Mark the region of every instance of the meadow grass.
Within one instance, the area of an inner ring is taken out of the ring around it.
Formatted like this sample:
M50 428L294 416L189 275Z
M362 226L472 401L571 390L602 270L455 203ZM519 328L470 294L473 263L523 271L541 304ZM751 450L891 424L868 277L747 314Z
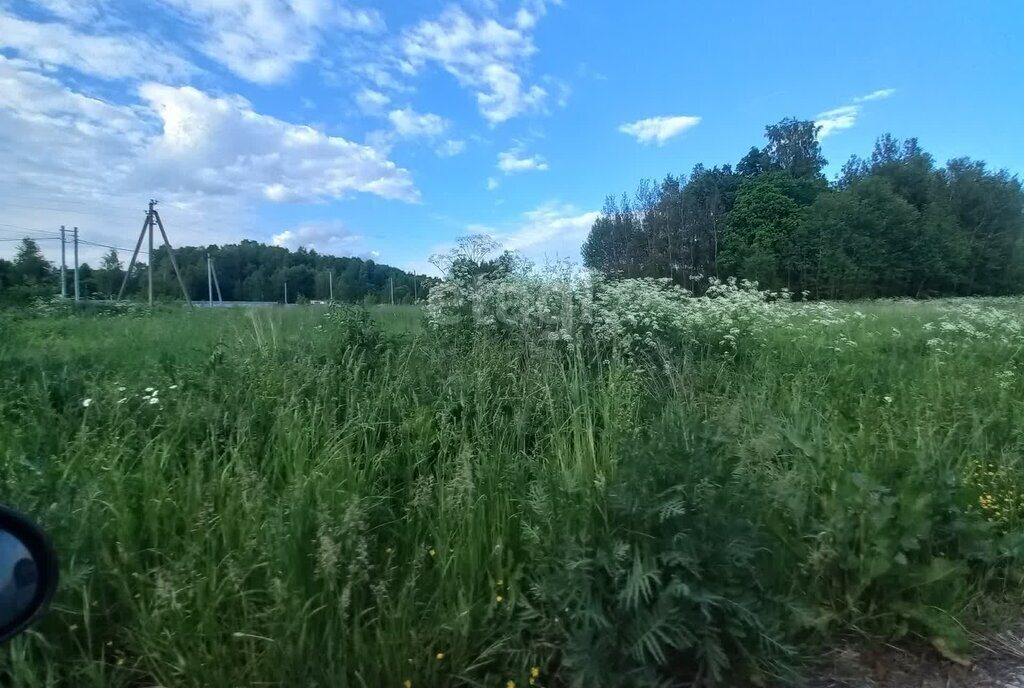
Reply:
M439 332L425 327L418 308L167 312L137 317L5 318L0 325L0 499L39 518L55 539L64 574L54 608L42 624L1 651L0 675L16 686L653 686L695 681L725 685L793 683L819 648L845 634L875 640L919 636L954 654L966 652L964 626L1012 617L1020 610L1023 496L1021 302L964 302L859 304L783 316L725 346L680 342L643 357L601 346Z

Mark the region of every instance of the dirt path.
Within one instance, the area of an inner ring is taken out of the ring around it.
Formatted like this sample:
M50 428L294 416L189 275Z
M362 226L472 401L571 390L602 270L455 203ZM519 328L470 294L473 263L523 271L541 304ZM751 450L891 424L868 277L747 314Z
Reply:
M970 666L962 666L944 658L931 647L909 648L886 647L879 650L866 651L850 648L835 651L826 670L810 683L811 688L1024 688L1024 628L1011 632L977 637L974 642L975 652Z

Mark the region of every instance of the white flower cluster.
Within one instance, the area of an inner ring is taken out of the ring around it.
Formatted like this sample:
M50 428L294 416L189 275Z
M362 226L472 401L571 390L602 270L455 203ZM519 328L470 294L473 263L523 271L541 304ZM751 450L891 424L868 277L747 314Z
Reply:
M607 280L596 274L578 275L561 266L542 275L509 275L494 279L450 280L432 288L427 307L427 323L438 329L480 330L503 336L564 342L572 345L587 337L630 353L680 343L710 344L731 349L752 333L776 324L787 315L780 305L791 300L789 293L758 290L757 283L713 280L703 296L697 297L667 279L641 279Z
M630 354L675 345L704 346L724 352L766 345L772 335L781 333L795 346L827 346L838 354L871 343L924 335L926 350L938 357L980 340L1003 345L1024 346L1024 303L1018 298L962 298L931 301L889 300L856 306L826 302L794 302L790 293L760 290L755 282L711 279L703 295L697 296L665 279L608 280L597 274L578 274L562 264L541 274L516 274L450 279L432 288L426 310L427 323L434 328L463 332L475 331L532 341L557 341L573 346L585 340L609 345ZM899 317L896 328L890 314Z

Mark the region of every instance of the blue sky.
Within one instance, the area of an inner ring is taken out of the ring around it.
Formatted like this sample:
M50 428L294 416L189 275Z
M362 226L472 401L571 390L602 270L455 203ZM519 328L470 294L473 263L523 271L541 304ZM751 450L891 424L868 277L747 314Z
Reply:
M1019 173L1024 145L1019 129L1024 79L1024 4L1013 2L718 3L515 0L340 2L333 0L0 0L0 238L76 225L94 243L128 247L137 234L146 200L157 197L173 240L181 244L221 243L246 238L369 258L426 272L429 256L463 234L484 231L532 257L574 256L606 194L633 189L640 178L687 172L695 163L735 163L751 145L761 145L764 126L787 116L816 119L825 127L822 145L832 173L853 153L867 154L876 135L916 136L940 162L964 154ZM93 262L104 249L89 245L82 257ZM14 248L0 241L0 256Z

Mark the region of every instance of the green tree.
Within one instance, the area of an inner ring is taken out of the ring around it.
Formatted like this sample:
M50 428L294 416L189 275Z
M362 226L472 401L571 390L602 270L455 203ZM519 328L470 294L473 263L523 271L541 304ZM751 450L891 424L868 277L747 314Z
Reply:
M734 206L726 218L725 245L721 258L724 274L755 280L765 287L776 288L798 286L796 256L797 229L802 219L802 208L792 196L793 182L785 175L775 173L744 179L739 185Z
M53 266L43 255L38 243L32 239L25 236L19 245L14 262L14 268L22 283L29 285L37 285L50 279L53 272Z
M111 248L102 258L99 267L95 272L95 278L97 291L104 294L111 295L116 295L120 288L124 273L121 262L116 249Z
M1024 289L1024 275L1021 265L1024 236L1024 192L1018 179L1004 171L990 173L984 163L961 158L949 162L942 175L946 185L952 217L965 235L969 254L965 288L968 293L991 294L1018 293Z
M768 142L764 150L769 168L785 172L795 177L822 177L822 170L827 162L822 155L817 137L819 127L812 121L804 121L791 118L786 118L775 124L766 126L766 135Z

